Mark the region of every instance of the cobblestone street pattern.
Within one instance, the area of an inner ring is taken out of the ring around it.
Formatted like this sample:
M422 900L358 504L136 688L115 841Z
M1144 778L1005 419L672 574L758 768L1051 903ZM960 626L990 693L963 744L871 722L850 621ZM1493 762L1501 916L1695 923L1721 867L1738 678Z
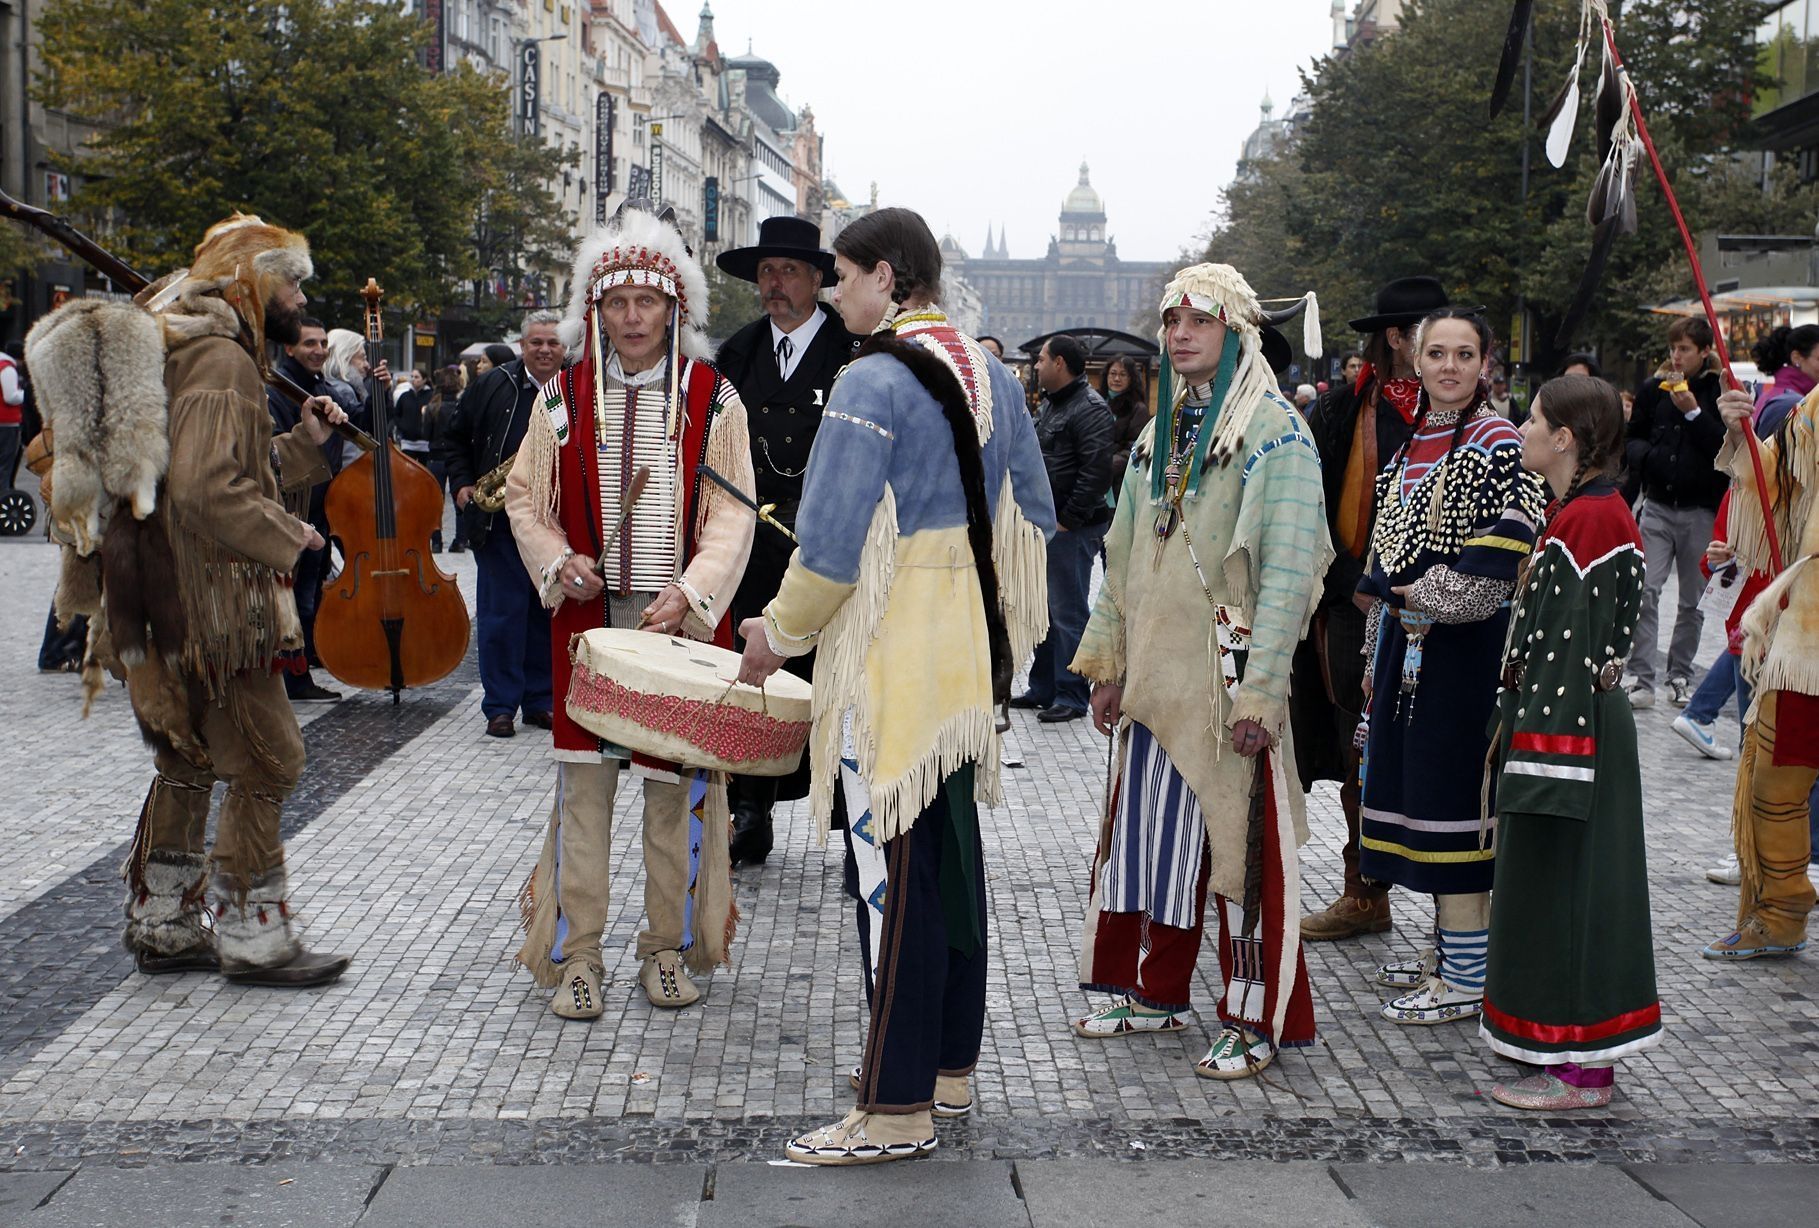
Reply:
M35 539L0 542L0 729L0 1224L155 1223L123 1209L163 1206L172 1223L375 1224L529 1222L570 1195L593 1200L590 1223L887 1223L897 1213L933 1223L1096 1223L1166 1213L1208 1223L1563 1223L1594 1204L1612 1224L1772 1222L1810 1222L1819 1197L1819 957L1718 966L1697 955L1733 919L1736 889L1709 884L1701 872L1726 853L1734 762L1701 760L1671 730L1672 706L1639 713L1664 1044L1623 1066L1613 1107L1587 1117L1534 1119L1493 1105L1486 1089L1511 1073L1466 1027L1402 1028L1381 1021L1371 969L1410 948L1432 922L1428 902L1398 893L1391 934L1307 948L1322 1040L1252 1080L1227 1084L1193 1077L1211 1015L1177 1036L1097 1043L1074 1038L1067 1023L1087 1006L1074 975L1091 843L1105 784L1105 744L1084 721L1045 727L1020 713L1012 739L1026 766L1006 770L1006 804L985 816L993 949L986 1038L972 1118L942 1127L939 1159L862 1174L808 1174L771 1166L787 1136L844 1112L863 1034L863 998L836 843L816 847L800 803L782 807L771 862L737 872L740 941L696 1009L654 1011L636 988L638 813L628 795L619 805L604 1019L563 1024L510 956L517 942L515 897L536 857L553 785L545 735L485 739L473 663L395 707L375 694L303 710L311 765L286 815L293 878L314 945L355 956L347 978L325 991L290 993L231 986L211 976L140 977L121 948L119 866L151 770L121 689L109 688L84 722L76 679L35 672L35 650L56 571L53 551ZM1302 908L1321 908L1338 889L1343 823L1333 791L1312 797ZM444 556L470 598L472 556ZM1196 989L1203 1007L1212 1001L1209 948ZM1708 627L1702 662L1721 651L1721 631ZM1726 710L1720 740L1735 745L1735 716ZM1454 1196L1482 1212L1448 1218Z

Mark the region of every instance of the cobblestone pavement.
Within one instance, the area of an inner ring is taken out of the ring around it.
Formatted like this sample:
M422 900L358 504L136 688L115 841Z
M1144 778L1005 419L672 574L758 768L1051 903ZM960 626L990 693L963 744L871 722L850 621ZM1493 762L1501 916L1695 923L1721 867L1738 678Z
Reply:
M107 690L84 722L74 678L35 672L35 655L56 561L41 539L0 543L0 885L0 1171L181 1160L334 1157L382 1164L749 1159L774 1154L787 1133L843 1113L862 1037L862 994L836 847L816 848L799 804L779 811L778 847L767 865L737 873L742 926L733 966L715 975L699 1008L655 1012L637 990L633 941L641 918L635 807L619 805L606 1017L590 1025L560 1022L510 956L517 943L515 899L538 850L554 780L544 735L485 739L472 665L402 703L364 694L304 712L311 764L288 816L292 872L314 944L354 954L351 973L331 989L293 994L235 987L210 977L141 978L119 948L118 864L150 772L121 690ZM1640 713L1658 970L1669 1035L1657 1050L1624 1064L1617 1103L1591 1118L1535 1119L1497 1108L1482 1093L1509 1072L1466 1027L1400 1028L1379 1020L1371 969L1408 949L1432 922L1428 902L1399 893L1392 934L1307 948L1322 1040L1254 1080L1225 1084L1193 1077L1208 1031L1098 1044L1074 1038L1067 1023L1087 1005L1074 976L1092 834L1104 787L1105 743L1083 722L1043 727L1021 715L1012 740L1027 766L1006 770L1006 804L985 819L994 952L975 1118L942 1130L944 1158L1193 1156L1470 1162L1819 1159L1819 959L1713 966L1697 950L1729 927L1736 895L1701 874L1726 851L1733 763L1702 761L1670 731L1674 708ZM1320 908L1338 888L1343 825L1334 793L1311 798L1312 841L1303 853L1303 908ZM472 556L443 556L471 595ZM1722 647L1711 630L1702 661Z

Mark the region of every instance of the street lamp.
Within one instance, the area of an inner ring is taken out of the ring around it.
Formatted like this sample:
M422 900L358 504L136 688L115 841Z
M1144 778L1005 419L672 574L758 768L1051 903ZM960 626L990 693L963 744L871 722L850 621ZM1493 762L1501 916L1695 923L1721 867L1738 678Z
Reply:
M540 134L540 43L561 41L569 37L565 32L551 35L515 40L515 52L519 70L520 134L534 136Z

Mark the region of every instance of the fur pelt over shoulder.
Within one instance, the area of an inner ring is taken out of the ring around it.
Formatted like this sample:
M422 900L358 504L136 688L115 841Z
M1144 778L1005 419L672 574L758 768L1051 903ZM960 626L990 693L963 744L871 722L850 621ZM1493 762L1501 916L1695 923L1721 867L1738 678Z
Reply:
M26 358L45 419L56 440L52 468L53 503L50 510L53 532L85 557L100 547L106 520L116 500L128 504L135 518L143 520L154 512L160 483L168 467L167 398L164 382L165 338L158 318L137 305L76 298L40 320L27 335Z
M628 210L593 231L577 249L571 276L569 302L559 333L572 360L582 355L589 311L594 306L589 296L597 279L607 270L632 268L656 270L661 261L673 266L681 309L680 346L683 356L700 361L712 361L714 349L705 332L709 308L707 278L677 228L654 214L640 210Z

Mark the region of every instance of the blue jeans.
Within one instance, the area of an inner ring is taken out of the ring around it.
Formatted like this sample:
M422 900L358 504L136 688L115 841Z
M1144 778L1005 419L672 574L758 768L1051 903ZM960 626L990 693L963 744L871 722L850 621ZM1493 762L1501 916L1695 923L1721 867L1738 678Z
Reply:
M1066 531L1058 531L1047 547L1049 633L1035 651L1030 671L1028 695L1043 706L1056 706L1083 712L1089 708L1090 690L1087 680L1067 668L1078 649L1088 616L1088 598L1093 564L1109 525L1103 523Z
M1741 730L1752 698L1751 688L1741 675L1739 656L1726 650L1709 668L1685 710L1685 715L1689 721L1702 725L1710 725L1715 721L1726 701L1736 694L1738 719Z
M525 569L510 531L494 529L475 552L477 569L478 666L483 688L482 712L487 717L553 711L550 617Z

